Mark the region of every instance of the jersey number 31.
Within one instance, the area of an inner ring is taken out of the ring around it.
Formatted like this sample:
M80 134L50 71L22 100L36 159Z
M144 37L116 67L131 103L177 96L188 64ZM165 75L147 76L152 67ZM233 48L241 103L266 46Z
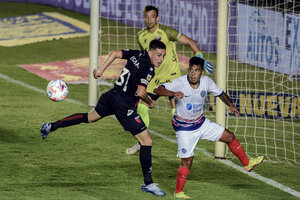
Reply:
M122 86L123 84L123 91L126 92L127 90L127 86L129 78L131 74L129 70L126 68L124 68L121 73L119 79L117 80L115 84L119 86Z

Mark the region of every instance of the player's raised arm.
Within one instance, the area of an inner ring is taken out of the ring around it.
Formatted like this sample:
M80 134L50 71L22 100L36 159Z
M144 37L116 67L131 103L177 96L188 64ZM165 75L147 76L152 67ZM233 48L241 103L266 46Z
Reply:
M192 49L195 54L195 56L200 57L198 58L203 58L203 55L199 48L197 44L194 40L183 34L182 34L178 40L178 42L179 42L188 46ZM211 63L206 60L205 59L204 68L204 69L207 75L209 75L213 72L213 68L214 68L212 63Z
M187 36L183 34L181 34L180 38L178 39L178 43L179 42L190 47L196 55L197 52L200 52L200 50L195 41Z
M172 96L182 99L184 95L183 93L179 91L177 92L173 92L169 90L168 90L162 85L160 85L160 86L154 89L154 91L157 95L162 96Z
M94 69L93 74L94 74L94 78L97 79L101 77L103 73L110 64L117 58L122 58L122 51L120 50L113 50L113 52L112 50L104 61L101 67L99 67L96 69Z

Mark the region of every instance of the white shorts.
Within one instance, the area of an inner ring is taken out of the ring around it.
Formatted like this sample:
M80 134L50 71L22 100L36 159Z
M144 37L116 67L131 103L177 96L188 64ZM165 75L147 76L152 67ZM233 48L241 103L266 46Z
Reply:
M212 141L219 141L225 129L224 127L214 122L211 122L207 117L201 127L195 130L191 131L178 131L177 130L176 135L178 146L178 157L181 158L185 158L192 157L194 154L194 150L197 144L199 139L207 140Z

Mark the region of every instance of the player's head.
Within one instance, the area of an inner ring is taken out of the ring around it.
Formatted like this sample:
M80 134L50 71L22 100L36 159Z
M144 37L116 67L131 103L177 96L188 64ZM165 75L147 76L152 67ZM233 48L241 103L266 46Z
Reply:
M159 19L158 14L158 9L155 7L151 5L147 5L144 9L143 13L143 17L144 21L145 24L148 29L151 29L156 27Z
M190 83L191 84L196 85L194 84L198 84L203 73L204 59L197 57L192 57L189 61L188 75L188 79Z
M149 49L148 54L150 58L152 64L156 67L160 66L161 62L162 63L166 53L166 46L162 41L158 40L154 39L156 40L152 40L149 45Z

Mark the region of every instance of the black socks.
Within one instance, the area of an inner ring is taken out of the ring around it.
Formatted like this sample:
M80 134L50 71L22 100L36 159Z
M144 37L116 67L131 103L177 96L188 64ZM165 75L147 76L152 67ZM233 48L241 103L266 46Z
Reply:
M144 178L144 183L147 185L153 183L152 176L151 177L152 167L152 161L151 150L152 146L145 146L141 145L140 152L139 156L141 165L142 166L142 170Z
M70 126L75 125L82 123L88 123L88 114L86 113L76 113L78 114L74 114L62 119L57 121L53 123L51 123L51 127L50 130L51 132L56 130L56 129Z

